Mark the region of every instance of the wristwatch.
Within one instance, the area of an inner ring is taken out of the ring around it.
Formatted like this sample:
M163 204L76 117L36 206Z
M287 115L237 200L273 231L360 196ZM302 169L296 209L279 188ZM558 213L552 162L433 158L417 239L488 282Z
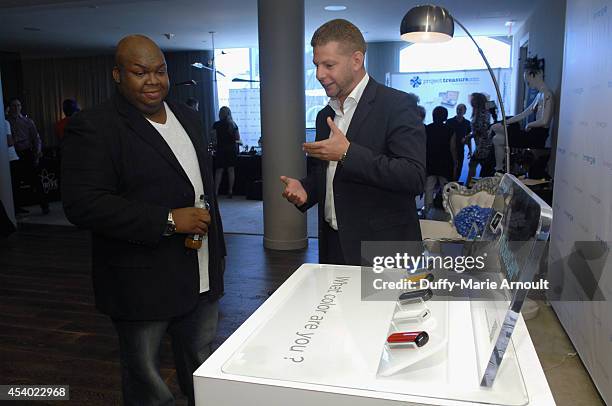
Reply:
M163 236L169 236L173 235L176 231L176 225L173 219L172 212L173 211L169 210L168 215L166 226L164 231Z
M347 147L347 149L342 155L339 161L340 164L344 164L345 161L347 157L348 149Z

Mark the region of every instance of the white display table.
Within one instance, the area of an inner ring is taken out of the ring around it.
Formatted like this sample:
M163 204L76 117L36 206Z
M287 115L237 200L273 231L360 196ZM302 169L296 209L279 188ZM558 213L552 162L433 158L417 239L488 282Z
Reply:
M523 319L519 319L493 388L481 388L472 324L472 312L468 301L428 301L427 305L432 315L418 327L430 332L430 342L421 348L392 350L385 346L386 337L398 324L392 320L398 309L393 301L361 301L361 267L355 267L303 264L194 374L196 405L226 406L243 405L358 405L519 405L546 406L555 404Z

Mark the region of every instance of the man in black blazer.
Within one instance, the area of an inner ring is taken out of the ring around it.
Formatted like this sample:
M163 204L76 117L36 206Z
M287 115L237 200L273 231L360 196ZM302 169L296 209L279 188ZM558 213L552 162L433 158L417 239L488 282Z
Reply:
M316 142L303 144L308 155L317 159L315 167L305 179L299 180L282 176L281 180L285 185L283 196L303 211L319 203L319 254L321 263L361 265L361 241L418 241L422 239L414 198L423 191L425 179L425 153L426 139L423 124L417 115L416 104L407 94L379 84L368 76L364 67L366 44L358 28L346 20L338 19L326 23L315 32L311 42L318 79L331 99L328 106L319 112L316 121Z
M171 335L179 383L190 404L194 404L192 373L210 355L217 324L217 300L222 295L225 248L222 226L214 193L212 165L207 150L206 134L196 113L185 106L164 102L169 86L164 55L156 44L146 36L134 35L122 39L117 47L113 76L118 92L111 100L75 115L67 126L62 147L62 197L67 218L76 225L92 230L93 282L97 309L111 317L119 337L124 404L129 405L157 405L174 403L173 395L161 377L157 366L160 344L166 331ZM185 239L190 233L207 236L199 250L186 248ZM194 207L201 194L208 197L209 210Z

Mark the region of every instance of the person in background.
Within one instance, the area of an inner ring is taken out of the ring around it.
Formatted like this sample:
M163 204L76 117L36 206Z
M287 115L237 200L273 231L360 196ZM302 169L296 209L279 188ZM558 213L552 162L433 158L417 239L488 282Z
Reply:
M491 114L487 107L487 97L482 93L472 93L470 101L472 108L472 121L471 119L472 133L471 137L475 140L476 149L472 155L471 150L471 138L468 144L470 151L470 158L468 176L466 181L466 185L470 185L472 179L476 173L477 166L481 164L481 170L490 163L493 153L493 146L492 141L489 135L489 129L491 118Z
M199 112L199 102L196 98L192 97L189 97L186 101L186 105L190 108L197 112L198 110Z
M4 120L6 129L8 150L8 156L10 168L10 174L15 173L16 169L15 168L19 159L14 146L14 141L12 135L10 123L5 118ZM11 180L12 186L13 196L15 196L17 192L17 183L13 180ZM15 212L16 216L19 213Z
M425 107L421 105L417 105L417 113L422 122L424 122L426 118L426 111Z
M75 99L65 99L62 104L62 109L65 117L58 121L55 125L55 135L60 141L63 139L65 127L69 120L71 116L80 110L77 103Z
M465 153L465 147L466 143L469 139L469 135L471 132L471 124L469 120L465 119L466 109L465 104L458 104L456 108L456 116L447 120L447 125L454 131L455 137L455 146L457 161L456 177L455 175L452 180L458 180L461 176Z
M426 217L432 206L434 197L434 193L438 187L442 189L450 179L454 179L457 168L456 144L454 131L445 122L448 116L448 111L445 107L439 106L433 109L433 122L426 126L427 143L426 156L426 168L427 176L425 190L425 207L422 214Z
M414 102L414 103L418 105L420 102L420 98L417 94L413 93L407 93L407 94Z
M9 120L4 119L7 137L8 153L9 162L13 162L19 160L19 158L16 152L14 145L14 141L12 135L11 127L9 122L7 121Z
M216 193L218 194L224 170L227 170L228 176L228 197L232 199L235 179L235 167L237 162L238 148L240 141L240 135L238 127L233 120L230 108L226 106L222 106L219 111L219 120L213 124L213 129L216 133L217 147L216 146L215 165L216 169L215 176L215 181Z
M30 185L33 195L40 205L43 214L49 214L49 205L47 200L47 196L43 193L42 186L38 173L39 162L42 155L42 142L37 130L35 123L29 118L22 114L22 104L19 98L12 98L9 102L9 108L7 118L11 127L11 131L15 149L19 159L14 166L14 171L11 175L17 191L22 181ZM17 195L14 195L16 211L19 214L28 213L25 209L18 207Z

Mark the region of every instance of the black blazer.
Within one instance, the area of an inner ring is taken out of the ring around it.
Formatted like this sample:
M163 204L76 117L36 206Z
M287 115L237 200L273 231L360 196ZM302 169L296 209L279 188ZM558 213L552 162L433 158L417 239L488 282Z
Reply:
M189 179L164 139L134 106L117 93L112 99L96 107L73 116L66 128L62 146L62 198L66 215L75 225L92 230L93 262L93 281L96 305L100 311L118 319L133 320L165 319L183 314L195 307L199 294L199 271L196 251L184 248L184 234L163 237L169 210L174 208L193 207L196 195ZM208 295L213 300L222 295L225 248L222 226L215 196L212 163L207 150L207 135L196 113L184 106L167 103L189 136L197 153L205 191L210 202L212 222L208 234L210 291Z
M370 77L354 113L346 135L351 144L344 164L338 164L333 182L334 198L340 243L347 264L360 265L361 241L422 241L416 207L415 196L423 192L425 181L426 136L424 127L417 114L415 102L405 93L379 84ZM327 228L323 227L326 184L327 161L315 160L315 165L302 183L308 194L308 200L300 209L305 210L319 203L319 241L320 262L325 263L327 259ZM326 122L327 117L335 117L333 109L328 105L318 113L316 121L317 141L329 138L330 129Z

